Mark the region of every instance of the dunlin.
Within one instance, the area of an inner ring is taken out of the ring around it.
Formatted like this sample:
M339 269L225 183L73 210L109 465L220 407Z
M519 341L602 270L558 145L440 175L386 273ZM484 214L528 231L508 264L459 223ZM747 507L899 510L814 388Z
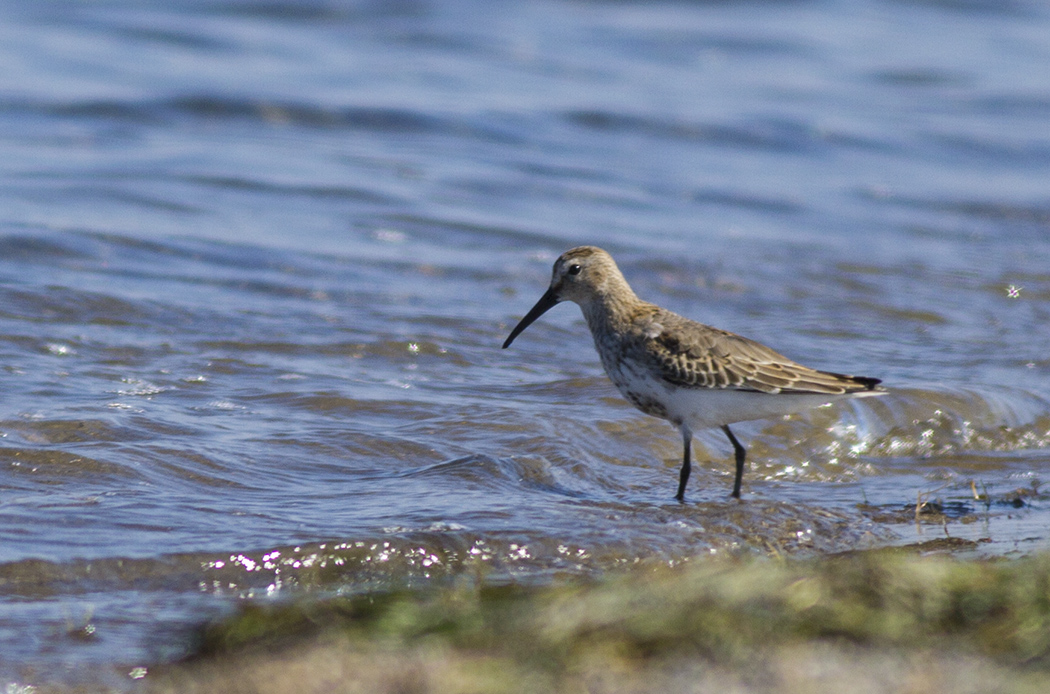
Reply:
M512 331L502 347L506 349L521 332L552 307L566 299L579 305L590 329L604 369L623 396L644 413L671 421L681 432L684 450L676 499L682 502L691 470L691 444L694 430L721 427L734 448L736 471L732 497L740 498L746 451L728 426L733 423L784 415L847 398L881 395L887 392L878 379L815 370L799 364L753 340L687 319L637 297L608 253L598 247L584 246L565 251L555 262L550 287Z

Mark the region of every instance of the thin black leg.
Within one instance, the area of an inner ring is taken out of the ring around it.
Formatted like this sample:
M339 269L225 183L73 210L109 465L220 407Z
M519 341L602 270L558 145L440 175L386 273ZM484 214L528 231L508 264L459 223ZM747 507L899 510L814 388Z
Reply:
M687 431L683 431L684 452L683 457L683 463L681 468L679 486L675 499L680 502L684 502L684 494L691 471L691 447L692 433Z
M728 437L734 448L736 467L736 472L734 486L731 496L739 499L741 495L741 489L742 477L744 469L746 450L740 443L727 425L721 427Z

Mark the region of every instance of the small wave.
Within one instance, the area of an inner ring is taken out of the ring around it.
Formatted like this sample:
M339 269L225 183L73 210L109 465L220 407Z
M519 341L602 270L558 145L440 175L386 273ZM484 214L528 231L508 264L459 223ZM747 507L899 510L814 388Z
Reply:
M923 389L894 389L892 395L877 403L866 404L863 420L867 438L873 443L866 453L872 455L929 457L964 451L1011 451L1050 448L1050 400L1021 388L983 388Z
M773 119L758 119L746 123L730 125L669 120L654 116L594 110L579 110L566 112L563 117L571 123L588 129L609 132L633 133L677 140L700 141L727 147L792 152L809 150L816 146L823 146L822 134L805 122L783 118Z

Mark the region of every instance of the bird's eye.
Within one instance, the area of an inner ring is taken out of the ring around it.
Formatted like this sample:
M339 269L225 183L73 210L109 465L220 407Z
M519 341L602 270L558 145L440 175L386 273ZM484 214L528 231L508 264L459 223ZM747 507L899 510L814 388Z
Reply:
M577 275L581 272L582 268L579 264L572 264L568 269L567 274L572 275Z

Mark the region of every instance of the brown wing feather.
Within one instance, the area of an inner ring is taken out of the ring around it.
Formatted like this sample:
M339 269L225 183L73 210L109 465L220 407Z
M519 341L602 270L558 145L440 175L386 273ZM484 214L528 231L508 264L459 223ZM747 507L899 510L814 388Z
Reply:
M759 343L744 337L697 323L666 311L652 318L664 329L645 343L646 360L663 380L678 386L705 388L729 388L771 393L804 393L839 394L876 389L879 379L853 376L811 369L795 362Z

